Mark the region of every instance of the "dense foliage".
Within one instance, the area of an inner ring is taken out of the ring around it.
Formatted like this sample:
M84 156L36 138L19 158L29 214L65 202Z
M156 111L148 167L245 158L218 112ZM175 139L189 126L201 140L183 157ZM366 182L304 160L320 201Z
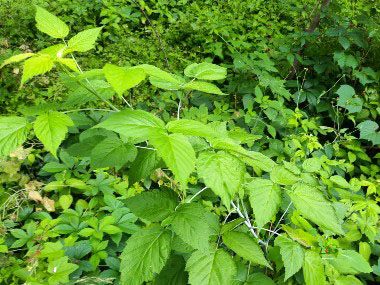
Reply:
M34 7L20 0L3 0L0 13L3 17L1 40L0 135L0 284L189 284L193 285L214 284L368 284L380 282L379 208L380 182L380 99L379 90L380 6L377 1L264 1L258 0L242 1L123 1L119 0L67 1L33 0Z

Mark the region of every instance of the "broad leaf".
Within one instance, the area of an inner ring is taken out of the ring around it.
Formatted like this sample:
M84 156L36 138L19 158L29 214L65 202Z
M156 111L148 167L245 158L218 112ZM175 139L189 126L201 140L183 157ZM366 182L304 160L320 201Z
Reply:
M6 65L13 63L19 62L23 60L36 55L37 54L31 53L25 53L21 54L15 55L3 61L2 66L1 64L0 69L4 67Z
M351 275L347 276L339 276L335 281L334 285L361 285L363 284L360 280L355 277Z
M156 222L161 221L168 217L174 210L178 203L176 197L171 192L156 190L152 190L154 191L145 192L127 199L126 202L127 207L137 216L144 219L152 222Z
M324 268L321 257L320 258L319 254L314 251L310 250L306 251L304 260L303 265L303 274L306 284L307 285L325 285L326 283L326 275L324 271Z
M64 139L68 131L68 126L72 126L74 125L70 117L62 113L55 111L53 111L48 113L38 116L34 123L34 130L37 137L44 145L46 149L52 153L56 158L56 153L59 146Z
M198 251L193 252L188 260L186 265L186 269L189 273L189 283L192 285L231 285L232 279L236 273L236 266L231 256L222 249L218 249L218 250L210 252Z
M176 255L172 255L163 269L160 273L155 279L153 285L187 285L188 283L188 274L185 270L185 262L182 256Z
M198 81L192 81L187 83L183 86L184 89L201 91L207 93L219 95L228 95L224 93L214 84L208 82Z
M365 258L357 252L353 250L341 250L335 258L333 257L329 258L328 260L340 273L344 274L348 274L369 273L373 271L373 270L367 260L363 259Z
M53 62L61 64L67 67L71 70L78 73L80 72L74 59L68 58L55 58Z
M171 235L170 231L164 229L160 226L155 225L141 230L134 234L128 239L127 244L121 255L121 275L120 279L122 284L135 285L139 285L144 282L151 281L155 274L159 273L163 268L169 257L171 249L170 245L171 241Z
M243 258L255 264L263 265L271 268L271 267L266 259L262 250L258 244L256 240L254 240L249 234L233 231L223 234L223 241L227 247L234 251L238 255Z
M116 132L127 137L135 138L135 142L140 142L148 139L153 128L154 129L164 129L165 126L162 120L150 113L140 110L134 110L128 109L121 112L117 112L112 115L107 119L94 127L95 128L102 128Z
M49 263L47 271L51 274L52 274L49 278L49 284L60 284L69 282L69 275L77 269L79 268L79 266L68 262L68 258L69 257L65 256L58 259L56 259L50 262Z
M309 219L316 224L333 232L341 234L345 234L339 222L334 209L332 205L323 195L317 188L304 184L298 184L293 187L292 191L287 192L298 211L306 218Z
M302 167L305 171L310 172L316 172L320 170L321 168L321 163L319 158L310 158L308 159L307 159L303 162Z
M26 118L13 116L11 117L0 117L0 157L9 155L13 151L20 146L26 141L28 133L31 127L31 126Z
M69 31L69 27L62 21L57 17L50 13L46 10L38 6L36 6L36 14L35 18L36 22L36 26L41 32L45 33L54 38L64 38L68 35Z
M125 91L138 85L141 81L145 79L145 71L141 68L129 68L129 69L110 64L106 64L103 69L106 78L118 95L122 96Z
M171 224L174 231L183 241L187 243L195 249L207 251L209 246L209 237L211 233L207 221L206 216L207 212L201 205L194 203L182 204L184 205L179 206L172 216L172 222Z
M177 80L177 83L174 83L170 81L167 81L158 77L152 76L149 77L149 81L153 86L166 90L178 90L182 89L184 84L186 83L184 79L176 75L173 75L171 76Z
M372 145L380 144L380 131L377 131L379 127L379 126L376 122L368 120L366 120L358 125L357 127L360 131L360 137L361 139L365 139L372 142L374 144Z
M53 60L51 56L49 55L39 55L41 56L37 56L27 59L29 60L26 60L23 66L23 73L21 81L21 86L19 87L22 87L25 82L34 76L43 74L51 70L53 66Z
M180 119L182 120L176 120L169 122L166 126L167 130L170 132L177 133L181 133L185 135L194 136L198 136L208 138L218 137L222 136L222 133L217 132L217 131L208 125L205 124L198 121L185 119Z
M194 169L195 163L195 153L188 139L184 135L178 134L173 134L169 135L164 133L156 132L150 137L150 141L157 150L158 155L163 158L165 163L175 175L175 178L185 189L187 184L187 180Z
M342 107L348 110L350 112L348 113L353 113L360 112L362 109L363 101L359 98L353 98L354 94L355 96L355 91L351 86L347 85L342 85L336 92L339 96L337 104L337 106Z
M85 52L94 48L96 40L102 28L100 27L96 28L90 29L80 32L69 40L68 43L67 50L66 48L65 53L73 52L76 51L81 52Z
M184 73L186 76L195 78L203 80L220 80L225 78L227 74L227 72L226 68L213 64L205 62L198 64L194 63L190 65L185 68Z
M219 151L218 153L210 152L204 152L200 154L197 163L197 170L199 177L203 179L207 187L211 188L212 191L221 198L225 206L229 207L231 201L240 188L240 186L243 182L243 178L245 171L244 165L235 157L223 151Z
M276 246L280 247L280 251L281 255L285 268L285 281L296 273L301 269L304 259L304 253L302 247L297 243L287 238L280 236L278 236L275 241Z
M253 211L255 215L255 220L258 227L263 227L266 223L270 221L277 212L281 203L282 197L281 188L275 185L271 181L267 179L256 178L246 186L249 192L249 198Z
M275 285L275 282L269 277L262 273L254 273L247 278L247 282L243 284L246 285Z
M128 179L131 184L135 184L134 183L146 178L148 176L157 168L159 167L159 163L161 159L158 156L156 151L155 150L145 149L139 149L138 153L136 158L130 166L130 169L128 173Z
M140 65L139 65L135 67L142 68L145 72L147 75L152 76L162 80L163 81L171 83L176 85L180 85L184 83L180 80L174 75L162 70L161 69L151 65L146 64Z
M119 170L123 165L129 161L133 161L136 157L137 153L137 149L134 145L129 143L125 143L121 140L117 138L106 138L94 147L91 153L91 167L95 168L114 167Z
M299 178L282 166L277 166L275 167L274 167L270 174L270 178L274 183L282 185L291 185L296 183L299 179Z

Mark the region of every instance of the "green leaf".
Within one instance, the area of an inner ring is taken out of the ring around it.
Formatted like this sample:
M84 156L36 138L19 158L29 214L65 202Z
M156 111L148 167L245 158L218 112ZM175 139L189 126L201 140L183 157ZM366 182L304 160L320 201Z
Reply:
M65 44L58 44L56 45L50 46L46 48L39 51L38 54L50 55L51 57L55 59L58 58L62 58L63 54L66 49L66 48Z
M335 281L334 285L362 285L363 283L358 279L354 276L351 275L347 276L339 276Z
M73 201L73 199L72 195L61 195L59 199L59 202L63 210L65 210L69 208Z
M240 188L240 186L243 182L243 178L245 171L244 165L235 157L223 151L219 151L218 153L210 152L204 152L200 154L197 160L197 170L199 177L203 179L207 187L211 188L212 191L221 198L224 204L228 207L230 206L230 202L234 197Z
M357 125L357 127L360 131L360 139L365 139L372 142L374 146L375 145L380 144L380 131L375 132L379 127L379 126L376 122L368 120L367 120Z
M309 250L307 251L306 251L304 260L303 265L303 274L306 284L307 285L324 285L326 284L326 280L323 263L321 258L318 253L317 253L313 251Z
M273 160L266 156L258 152L253 151L249 151L245 149L241 146L237 144L231 139L219 138L209 140L214 149L220 149L227 150L236 156L242 161L247 164L253 167L256 167L265 171L270 172L276 164Z
M198 136L208 138L219 137L223 135L222 133L218 132L213 128L201 122L193 120L183 119L179 119L181 120L177 120L169 122L166 126L167 130L170 132L177 133L181 133L185 135L194 136Z
M64 256L65 253L63 249L62 251L63 246L61 242L59 241L55 242L48 242L44 243L44 247L39 254L39 257L42 258L48 258L49 262L55 259L57 259Z
M314 223L335 233L344 234L344 232L339 222L334 209L330 201L326 200L322 193L316 188L305 184L296 184L291 191L287 192L298 211L302 214L301 215L310 220Z
M78 73L80 72L74 59L68 58L57 58L53 60L55 61L53 62L57 62L63 65L64 65L73 71Z
M80 267L76 264L68 263L68 258L69 257L65 256L58 259L49 262L48 269L47 271L53 275L49 278L49 284L56 284L69 282L69 275L77 269Z
M167 81L158 77L152 76L149 77L149 80L152 85L159 88L167 90L179 90L183 88L183 86L186 82L184 79L176 75L170 75L177 80L177 83L174 83L170 81Z
M174 210L178 203L176 197L171 192L156 190L152 190L154 191L145 192L127 199L126 202L127 207L137 216L144 219L152 222L156 222L161 221L168 217Z
M341 44L344 49L348 49L350 47L350 43L348 39L346 37L342 36L340 36L338 40L340 44Z
M22 76L20 88L24 85L25 82L34 76L43 74L51 70L53 66L53 60L51 56L49 55L39 55L41 56L37 56L30 58L24 62L23 69L23 74Z
M186 265L186 269L189 273L189 283L192 285L228 285L232 284L232 279L236 273L236 266L234 261L231 256L222 249L218 249L218 250L210 252L198 251L193 252L188 260Z
M119 170L123 165L129 161L133 161L136 157L137 153L137 148L132 144L128 143L124 143L121 139L115 138L106 138L94 147L91 154L91 167L94 168L114 167Z
M183 241L187 243L195 249L207 251L209 246L209 237L211 233L207 222L205 209L199 204L195 203L188 203L180 205L177 209L172 215L172 222L171 224L174 231Z
M285 268L285 281L296 273L301 269L303 263L304 257L304 253L302 247L298 244L287 238L280 236L278 236L275 241L276 246L280 247L280 251L281 255Z
M251 274L247 279L247 282L243 284L245 285L275 285L274 281L263 273L253 273L255 274Z
M282 185L290 185L295 184L298 180L299 182L299 178L286 169L285 167L281 166L278 166L274 167L270 174L270 178L274 183Z
M21 54L15 55L3 61L2 66L1 64L0 69L4 67L6 65L13 63L19 62L23 60L36 55L37 54L31 53L25 53Z
M34 6L36 7L36 16L35 14L36 25L37 29L44 33L45 33L54 38L64 38L68 35L69 31L69 27L62 21L57 17L50 13L46 10L38 6Z
M152 76L167 82L171 83L175 85L182 85L183 83L183 81L178 79L179 78L174 75L169 73L162 70L161 69L151 65L146 64L142 64L142 65L135 66L138 68L142 68L145 72L147 74L150 76Z
M155 150L145 149L139 149L136 159L134 160L130 166L130 169L128 175L128 179L130 183L131 184L135 184L134 183L146 178L148 176L157 168L159 167L160 158L158 156L156 151Z
M134 67L129 69L110 64L106 64L103 69L106 78L118 95L122 96L125 91L136 86L145 79L145 73L143 69Z
M367 260L364 259L362 255L357 252L353 250L340 250L336 258L329 258L328 260L340 273L344 274L348 274L369 273L373 271L373 270Z
M351 188L351 186L342 176L338 175L335 175L330 177L330 180L339 186L345 188Z
M180 182L183 187L186 188L187 180L194 169L195 163L195 153L188 139L184 135L178 134L173 134L169 135L164 133L157 132L151 135L150 141L157 150L158 155L163 158L165 163L175 175L175 179Z
M249 192L249 198L253 211L255 215L255 220L258 227L262 227L271 220L273 216L277 213L282 200L281 188L275 185L271 181L267 179L255 178L246 186Z
M135 285L139 285L144 282L151 281L155 275L161 271L169 257L171 249L170 245L171 241L171 232L162 228L162 227L156 225L141 230L134 234L128 239L127 244L121 255L121 275L120 279L122 284Z
M70 117L62 113L55 111L54 111L38 116L34 123L34 130L37 137L44 145L46 149L52 153L56 158L57 154L57 150L59 146L64 139L68 131L68 126L72 126L74 125Z
M187 83L182 87L185 89L191 90L195 90L207 93L219 95L228 95L224 93L214 84L208 82L198 81L192 81Z
M302 165L303 169L307 172L316 172L320 170L321 168L321 163L319 159L317 158L309 158L304 161Z
M134 110L128 109L121 112L114 113L107 119L94 127L95 128L102 128L116 132L127 137L134 138L136 143L139 142L144 141L148 139L153 129L164 129L165 125L162 120L150 113L140 110Z
M359 98L353 98L354 94L355 96L355 91L351 86L347 85L342 85L336 92L339 96L338 100L337 105L346 109L351 113L360 112L362 109L363 101Z
M226 246L232 250L238 255L243 258L255 264L260 264L271 268L271 267L266 259L262 250L258 244L257 241L252 238L249 234L241 232L231 231L223 234L223 241Z
M7 156L26 141L28 133L31 127L27 119L22 117L10 116L12 117L0 117L0 156Z
M190 65L185 68L184 73L187 77L191 77L203 80L220 80L225 78L227 74L227 69L211 63L204 62L199 64L194 63Z
M172 255L163 269L160 273L155 279L153 285L187 285L188 283L188 275L186 271L185 273L185 263L183 257L178 255Z
M85 52L90 50L94 48L96 40L102 28L98 26L98 28L89 29L78 33L68 41L68 45L66 51L65 49L65 53L73 52L76 51L81 52Z

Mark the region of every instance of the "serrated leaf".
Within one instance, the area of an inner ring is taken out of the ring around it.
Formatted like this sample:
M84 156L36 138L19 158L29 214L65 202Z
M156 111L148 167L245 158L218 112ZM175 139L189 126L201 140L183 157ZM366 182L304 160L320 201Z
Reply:
M156 222L161 221L168 217L174 210L178 202L174 195L170 195L168 192L164 192L159 190L155 190L148 192L144 192L140 194L127 199L126 202L127 207L137 216L152 222Z
M270 221L277 212L282 201L282 197L281 188L275 185L269 179L254 178L246 187L248 190L250 203L252 208L255 215L255 220L258 227L263 227L266 223Z
M150 141L157 150L158 155L163 159L165 163L173 173L177 182L178 180L185 189L187 184L187 180L194 169L195 163L195 153L188 139L184 135L180 134L167 134L159 132L156 132L150 136Z
M170 132L177 133L181 133L185 135L194 136L198 136L208 138L219 137L223 135L223 134L218 132L214 129L208 125L198 121L185 119L179 119L181 120L177 120L169 122L166 126L167 130Z
M310 158L308 159L307 159L303 162L302 167L306 172L316 172L320 170L321 168L321 163L319 159L317 158Z
M340 273L344 274L348 274L369 273L373 271L373 270L367 260L365 260L363 256L359 253L353 250L340 250L336 258L329 258L328 260Z
M133 184L145 178L151 174L155 169L159 167L160 158L158 156L156 151L155 150L145 149L140 149L138 152L136 159L134 160L130 166L130 169L128 173L128 177L130 184Z
M34 6L36 7L36 13L35 18L36 22L36 26L41 32L45 33L54 38L64 38L68 35L69 31L69 27L62 21L57 17L46 10L45 9L38 6Z
M336 92L339 96L338 100L337 105L346 109L351 113L360 112L362 109L363 101L359 98L353 98L354 94L355 96L355 91L351 86L347 85L342 85Z
M225 78L227 74L227 69L211 63L204 62L199 64L195 63L194 63L190 65L185 68L184 73L187 77L191 77L203 80L220 80Z
M243 284L245 285L275 285L275 282L269 277L262 273L253 273L255 274L251 274L247 279L247 282Z
M244 165L235 157L223 151L219 151L218 153L210 152L202 152L197 159L197 170L199 177L203 179L207 187L211 188L212 191L221 198L225 206L229 207L231 201L240 188L240 186L243 182L243 178L245 171Z
M177 209L172 215L172 220L171 224L174 231L180 238L194 248L200 250L207 251L209 246L209 238L211 233L207 222L205 210L201 205L194 203L181 204Z
M160 272L169 258L171 248L170 244L171 240L171 233L160 226L155 225L141 230L134 234L128 239L127 244L121 255L121 276L120 278L121 284L135 285L139 285L144 282L150 281L153 279L154 275Z
M31 127L27 119L22 117L10 116L12 117L0 117L0 157L9 155L12 152L18 147L22 145L26 141L28 133Z
M281 255L285 268L285 281L296 273L301 269L304 259L304 253L302 247L298 244L287 238L280 236L278 236L275 241L275 246L280 247L280 251Z
M188 275L186 271L185 273L185 262L182 256L176 255L172 255L163 269L160 273L155 279L153 285L187 285L188 283Z
M116 132L127 137L134 138L136 143L147 140L150 136L153 129L164 130L165 126L162 120L150 113L140 110L134 110L128 109L123 111L112 114L109 118L94 127L95 128L103 128L112 131Z
M49 263L47 271L48 272L53 275L49 278L49 284L56 284L69 282L69 275L76 270L80 266L68 262L68 258L69 257L65 256L58 259L54 260L50 262Z
M57 62L61 64L66 66L67 67L71 70L78 73L80 72L74 59L68 58L58 58L54 59L54 62Z
M145 73L143 69L134 67L129 69L110 64L106 64L103 69L106 78L118 95L122 96L125 91L138 85L141 81L145 79Z
M322 260L318 253L317 253L313 251L309 250L307 251L306 251L304 260L303 265L303 274L306 284L307 285L325 285L326 283L326 275L324 271L324 267L322 261Z
M351 188L351 186L342 176L338 175L334 175L330 177L330 180L339 186L345 188Z
M174 83L170 81L167 81L163 79L158 77L152 76L149 77L149 81L153 86L166 90L178 90L182 89L184 84L186 83L184 79L176 75L170 75L177 80L177 83Z
M30 57L35 56L35 54L33 53L25 53L21 54L15 55L3 61L2 66L1 64L0 69L4 67L6 65L13 63L19 62Z
M365 139L371 141L373 144L374 145L380 144L380 131L378 131L376 130L380 127L379 126L376 122L368 120L366 120L358 125L357 127L360 131L360 137L361 139Z
M270 178L274 183L282 185L290 185L295 184L298 180L299 182L299 178L282 166L277 166L273 168L270 174Z
M65 53L73 52L76 51L81 52L85 52L94 48L96 40L102 28L98 26L98 28L89 29L78 33L68 41L68 45L66 51L65 49Z
M222 249L218 249L218 250L210 252L197 251L193 252L188 260L186 265L186 269L189 273L189 283L192 285L231 285L232 279L236 273L236 266L231 256Z
M293 187L292 191L287 192L296 208L301 214L301 215L310 220L314 223L335 233L344 234L344 232L339 222L334 209L332 205L323 195L317 188L304 184L298 184Z
M135 66L138 68L142 68L145 72L147 74L150 76L152 76L160 79L164 81L169 82L176 85L180 85L183 84L183 81L178 79L176 76L160 69L154 66L146 64L142 64L142 65Z
M56 45L50 46L39 51L38 54L42 54L49 55L54 59L58 58L62 58L64 52L66 48L67 47L63 44L58 44Z
M238 255L243 258L255 264L260 264L271 268L271 267L266 259L262 250L256 241L248 234L241 232L231 231L223 234L223 241L226 246L232 250Z
M50 55L42 55L38 56L32 57L25 61L23 67L23 74L22 76L20 88L22 87L25 82L34 76L43 74L51 70L53 66L53 60Z
M137 149L134 145L129 143L125 143L121 140L117 138L106 138L94 147L91 153L91 167L93 168L116 167L114 168L119 169L125 164L129 161L133 161L136 157L137 153Z
M53 111L48 113L38 116L34 123L34 130L37 137L44 145L46 149L52 153L56 158L56 153L59 146L64 139L68 131L68 126L72 126L74 125L70 117L62 113L55 111Z
M185 89L191 90L195 90L207 93L219 95L228 95L224 93L214 84L208 82L198 81L192 81L187 83L182 87Z
M354 276L351 275L347 276L339 276L335 281L334 285L362 285L363 283L358 279Z

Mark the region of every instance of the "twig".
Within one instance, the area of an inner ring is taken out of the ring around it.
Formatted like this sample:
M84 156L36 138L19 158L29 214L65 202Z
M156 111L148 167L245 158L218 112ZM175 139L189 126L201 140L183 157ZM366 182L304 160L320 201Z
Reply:
M191 203L192 200L208 188L209 187L205 187L203 188L195 194L195 195L191 197L187 203Z

